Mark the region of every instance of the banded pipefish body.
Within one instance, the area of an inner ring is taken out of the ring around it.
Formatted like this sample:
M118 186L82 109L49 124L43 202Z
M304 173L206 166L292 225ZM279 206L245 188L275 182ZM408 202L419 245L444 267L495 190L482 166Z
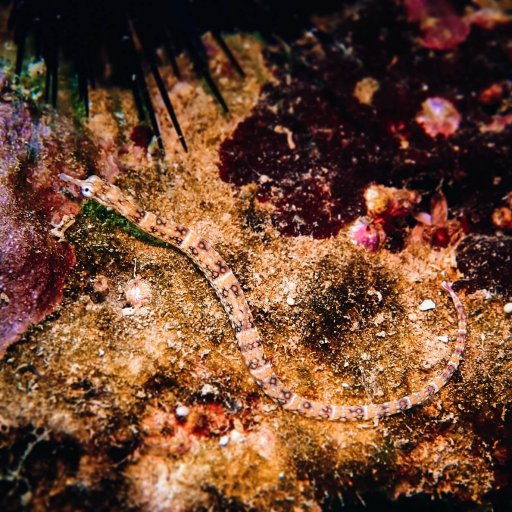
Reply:
M458 331L453 353L443 370L439 373L423 387L403 397L382 403L371 403L356 405L339 405L306 398L294 392L285 385L277 375L265 355L261 338L243 291L239 282L226 262L210 243L192 229L172 220L157 215L144 209L129 198L116 186L108 184L96 176L91 176L85 180L80 180L61 174L61 179L80 187L82 194L117 212L132 222L139 228L154 237L172 245L184 253L193 261L209 282L219 299L235 332L238 347L249 372L267 396L277 402L285 409L311 418L335 421L368 420L392 415L411 408L424 402L437 392L448 382L460 363L467 333L467 323L463 304L448 282L443 282L442 287L450 296L455 306L458 318Z

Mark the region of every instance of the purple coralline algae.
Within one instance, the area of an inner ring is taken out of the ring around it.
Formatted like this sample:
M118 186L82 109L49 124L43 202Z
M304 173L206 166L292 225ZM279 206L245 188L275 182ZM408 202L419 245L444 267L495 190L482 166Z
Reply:
M370 252L376 252L385 239L386 235L382 227L369 217L365 216L357 219L351 227L349 233L350 237L354 244L361 246L368 250Z
M0 215L2 219L0 227L0 357L4 353L7 346L18 339L30 325L38 323L62 301L64 282L69 270L75 263L74 251L70 245L59 241L49 233L48 224L32 207L30 196L27 201L21 200L14 195L14 187L10 187L0 182Z
M85 166L93 167L92 161L86 162L85 151L92 145L70 125L51 114L44 114L18 98L3 80L0 100L0 217L2 221L0 225L0 358L11 343L19 339L30 326L39 322L56 308L62 299L65 280L71 267L76 263L73 247L61 239L62 231L71 215L78 213L80 206L62 194L60 183L56 176L65 170L79 177L85 177Z
M451 137L457 130L461 120L461 116L457 110L453 103L443 98L434 97L426 99L422 104L422 110L417 115L416 120L423 128L428 135L434 137L441 135L445 137Z

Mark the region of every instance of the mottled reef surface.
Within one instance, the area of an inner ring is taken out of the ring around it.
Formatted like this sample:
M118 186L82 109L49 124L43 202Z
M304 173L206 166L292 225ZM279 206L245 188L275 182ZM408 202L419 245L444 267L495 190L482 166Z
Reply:
M370 2L316 23L324 30L288 46L266 48L252 35L233 35L228 40L248 76L239 80L213 40L205 36L214 74L231 110L225 117L181 56L182 79L178 83L166 66L164 75L191 151L185 155L166 117L165 107L154 94L166 148L165 161L155 159L146 128L139 126L129 92L101 87L91 92L91 115L83 131L62 115L37 112L4 84L0 106L3 165L0 186L2 215L9 221L0 230L3 242L0 298L1 318L26 318L22 326L8 322L0 368L0 509L5 510L160 510L167 511L246 510L411 510L509 510L512 505L512 320L503 307L512 300L510 262L512 217L511 26L496 7L470 12L443 2ZM283 411L263 395L244 367L225 314L206 280L182 253L146 238L119 217L91 202L83 203L64 192L56 176L63 171L82 177L95 172L120 186L149 209L193 227L217 246L242 284L262 334L266 353L285 382L304 395L348 403L396 398L422 386L446 361L457 331L454 308L439 286L442 279L455 281L469 319L469 336L463 364L446 387L423 406L376 423L337 424L308 420ZM22 285L12 291L12 269L39 285L36 311L27 306ZM12 325L19 331L53 311L13 344ZM15 141L30 141L28 153ZM434 308L419 307L429 298Z

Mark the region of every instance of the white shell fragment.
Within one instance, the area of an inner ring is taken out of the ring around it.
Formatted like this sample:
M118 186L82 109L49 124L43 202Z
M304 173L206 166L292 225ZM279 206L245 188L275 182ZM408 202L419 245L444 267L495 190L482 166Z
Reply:
M295 304L295 299L291 296L289 295L286 300L287 304L290 306L294 306Z
M176 407L175 412L176 416L181 419L184 419L189 415L190 411L188 407L183 405L180 405Z
M512 312L512 302L508 302L510 303L506 303L503 308L505 314L511 314Z
M124 291L126 300L129 305L135 308L138 308L147 304L151 300L152 294L151 284L147 281L137 277L127 282Z
M419 310L422 311L428 311L436 308L436 304L430 299L425 299L419 306Z

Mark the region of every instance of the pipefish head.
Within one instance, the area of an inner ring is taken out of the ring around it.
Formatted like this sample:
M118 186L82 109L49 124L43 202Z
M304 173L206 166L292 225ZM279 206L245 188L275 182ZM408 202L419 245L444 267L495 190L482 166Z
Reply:
M92 197L96 198L101 201L105 187L105 183L97 176L93 175L84 180L80 180L67 175L63 173L59 175L60 179L66 182L71 183L79 187L82 195L85 197Z

